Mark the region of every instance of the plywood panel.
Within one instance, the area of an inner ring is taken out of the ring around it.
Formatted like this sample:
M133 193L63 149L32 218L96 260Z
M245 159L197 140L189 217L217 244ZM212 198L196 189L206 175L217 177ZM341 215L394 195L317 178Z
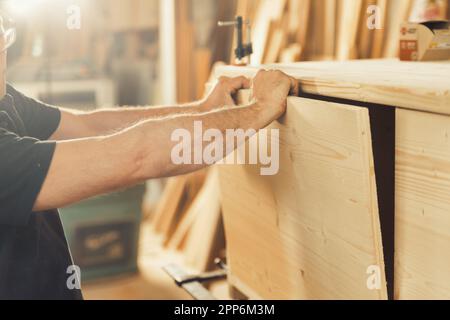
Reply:
M450 117L398 109L397 114L397 129L396 190L396 271L395 294L397 299L450 299L450 143Z
M330 62L309 62L269 65L263 66L264 68L281 70L299 80L302 92L365 102L375 103L437 113L450 114L450 62L400 62L396 60L366 60L364 61ZM244 75L252 78L260 68L256 67L219 67L215 72L215 76L231 76Z
M287 114L282 121L274 124L269 128L280 130L280 171L276 176L260 176L259 166L241 165L220 167L221 191L231 283L252 298L283 299L387 299L374 167L372 153L370 124L368 109L300 98L289 98ZM367 268L373 265L380 266L381 290L369 290L367 286Z

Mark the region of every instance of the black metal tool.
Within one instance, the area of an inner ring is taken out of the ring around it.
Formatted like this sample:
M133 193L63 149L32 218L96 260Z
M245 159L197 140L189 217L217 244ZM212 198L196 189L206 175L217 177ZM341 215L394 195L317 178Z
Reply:
M181 287L187 291L194 299L199 300L217 300L210 292L209 290L204 287L203 283L222 279L226 279L227 275L227 267L220 259L216 259L216 264L222 269L197 275L192 275L188 273L180 267L174 264L163 267L163 269L175 282L177 286Z
M235 54L238 64L241 64L244 58L248 57L250 64L250 58L253 53L253 46L251 40L251 24L249 20L244 20L242 16L237 16L234 21L219 21L217 26L222 27L233 26L236 28L237 36L237 45L235 50ZM244 25L247 26L246 34L247 36L247 42L245 45L243 39L244 33L243 31Z

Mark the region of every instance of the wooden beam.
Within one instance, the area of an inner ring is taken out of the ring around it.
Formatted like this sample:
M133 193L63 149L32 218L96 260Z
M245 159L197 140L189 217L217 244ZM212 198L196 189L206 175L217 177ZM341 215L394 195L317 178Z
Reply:
M281 70L299 80L302 92L352 100L356 101L367 102L450 115L450 96L448 92L450 85L450 62L401 62L394 60L365 60L367 61L328 62L307 62L273 66L269 67ZM260 67L218 67L214 76L234 76L243 75L252 78L257 72Z

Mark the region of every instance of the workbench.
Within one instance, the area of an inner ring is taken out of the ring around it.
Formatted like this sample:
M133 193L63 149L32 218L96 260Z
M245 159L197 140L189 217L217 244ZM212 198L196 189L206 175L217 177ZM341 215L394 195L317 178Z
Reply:
M280 172L274 176L260 176L259 165L221 165L219 171L223 214L226 234L230 284L251 299L450 299L450 62L411 63L388 60L339 62L314 62L268 65L261 68L280 70L298 79L301 90L300 97L289 97L286 115L269 127L280 131ZM244 75L252 78L260 68L223 66L215 69L215 77ZM240 101L245 103L247 92L240 93Z

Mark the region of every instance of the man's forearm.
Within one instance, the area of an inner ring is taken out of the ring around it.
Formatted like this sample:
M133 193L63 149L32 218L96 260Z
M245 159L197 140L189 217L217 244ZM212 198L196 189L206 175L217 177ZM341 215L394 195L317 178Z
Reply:
M183 129L190 133L192 147L191 152L195 153L193 126L195 121L201 121L204 130L216 129L223 133L228 129L253 129L257 130L264 127L274 120L274 114L255 103L244 107L226 108L199 114L173 116L169 118L147 120L118 133L109 136L58 142L56 149L45 183L37 200L34 209L39 211L66 206L87 198L109 192L153 178L172 176L191 172L207 166L208 163L176 165L171 157L173 148L178 143L171 141L172 133L178 129ZM232 152L224 144L223 149L227 153Z
M50 139L58 141L103 136L109 135L125 129L147 119L158 119L171 116L185 114L196 114L205 112L206 108L203 102L195 102L190 104L177 106L143 107L125 107L113 109L106 109L89 112L79 112L61 109L61 122L59 127Z
M110 134L127 128L141 121L149 119L155 119L184 114L189 115L204 112L206 111L201 102L195 102L190 104L173 106L157 106L135 107L124 107L113 109L98 110L93 112L87 113L81 115L83 121L95 131L96 135L101 135Z
M245 131L252 129L256 131L270 124L275 118L272 116L257 103L252 103L248 105L239 107L226 107L203 113L181 115L163 119L146 121L133 128L113 137L113 139L121 139L130 143L135 146L136 153L133 158L140 159L139 168L140 175L144 180L154 178L173 176L187 173L198 170L209 165L206 162L185 164L179 165L174 163L172 156L172 150L181 142L172 140L173 133L177 130L184 130L184 132L189 132L191 151L191 159L194 159L194 153L199 154L207 145L215 142L202 141L201 146L197 143L194 131L194 123L201 123L203 133L211 129L219 131L225 137L227 130L232 130L241 129ZM221 148L224 152L224 157L235 149L230 149L224 138L223 140ZM195 150L199 147L202 150Z

